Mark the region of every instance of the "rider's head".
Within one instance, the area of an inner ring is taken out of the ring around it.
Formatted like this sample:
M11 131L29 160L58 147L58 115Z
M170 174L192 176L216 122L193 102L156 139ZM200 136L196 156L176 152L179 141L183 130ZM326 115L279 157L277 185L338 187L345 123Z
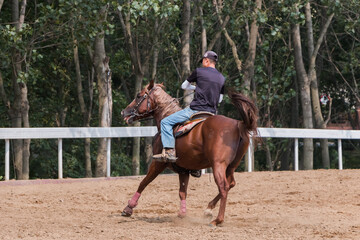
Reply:
M203 67L215 67L216 64L218 60L218 57L216 53L212 51L207 51L202 57L200 61L202 63Z

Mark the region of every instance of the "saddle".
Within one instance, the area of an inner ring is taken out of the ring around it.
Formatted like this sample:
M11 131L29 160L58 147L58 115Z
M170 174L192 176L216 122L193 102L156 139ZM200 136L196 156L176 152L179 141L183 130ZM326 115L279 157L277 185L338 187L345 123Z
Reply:
M176 138L184 135L193 129L195 126L204 121L209 117L214 115L213 113L209 112L200 111L192 115L189 120L179 124L174 127L174 137Z

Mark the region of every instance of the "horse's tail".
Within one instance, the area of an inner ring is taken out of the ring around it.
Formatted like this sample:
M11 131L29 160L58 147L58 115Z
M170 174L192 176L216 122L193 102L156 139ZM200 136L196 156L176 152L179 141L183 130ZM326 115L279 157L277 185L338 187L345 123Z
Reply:
M235 91L230 91L229 90L228 95L233 104L235 105L238 110L240 117L244 124L247 135L251 133L254 136L258 135L257 128L258 110L254 102L242 94Z

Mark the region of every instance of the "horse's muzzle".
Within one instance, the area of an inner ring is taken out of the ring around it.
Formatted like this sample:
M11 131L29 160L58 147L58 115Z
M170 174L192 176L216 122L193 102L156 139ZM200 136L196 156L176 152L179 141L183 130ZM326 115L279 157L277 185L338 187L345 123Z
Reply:
M134 115L133 115L127 111L126 112L126 108L125 110L121 111L121 115L124 120L127 124L131 124L133 121Z

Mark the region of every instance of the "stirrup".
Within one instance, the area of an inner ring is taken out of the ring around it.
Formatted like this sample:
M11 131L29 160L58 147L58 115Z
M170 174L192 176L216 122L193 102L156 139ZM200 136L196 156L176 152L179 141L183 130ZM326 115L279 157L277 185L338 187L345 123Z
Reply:
M190 170L189 172L191 176L198 178L200 178L202 174L201 170Z
M176 162L177 158L176 156L173 156L167 153L165 149L164 150L163 148L162 153L154 155L153 154L153 159L160 162L167 162L171 163Z
M157 159L156 160L160 159L165 158L165 148L164 150L163 148L162 153L153 155L153 159Z

